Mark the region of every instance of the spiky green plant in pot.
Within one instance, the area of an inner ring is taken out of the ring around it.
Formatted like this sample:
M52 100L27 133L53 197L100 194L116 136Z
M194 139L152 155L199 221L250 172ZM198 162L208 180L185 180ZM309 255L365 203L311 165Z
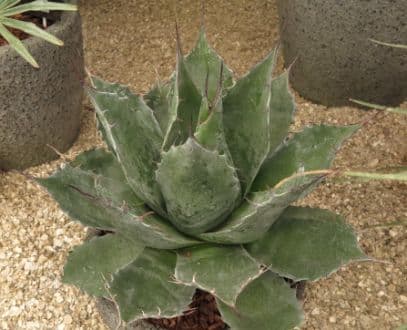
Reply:
M276 56L275 50L247 74L235 82L231 70L224 65L221 59L208 45L203 31L190 55L184 56L178 51L176 70L168 82L156 86L144 97L132 93L127 87L93 77L89 94L96 111L99 129L109 149L96 149L85 152L48 178L38 180L51 194L67 214L84 225L107 231L106 235L94 238L75 248L68 258L64 271L64 281L77 286L92 295L116 300L121 319L126 322L144 318L164 318L178 316L187 309L196 288L214 294L223 320L233 329L289 329L301 323L302 313L294 292L283 278L295 281L314 280L328 275L349 261L367 259L359 247L354 233L345 223L342 217L327 210L289 205L313 190L324 178L338 148L345 139L358 129L358 125L344 126L313 125L296 134L288 135L295 107L293 98L288 89L288 72L271 79Z

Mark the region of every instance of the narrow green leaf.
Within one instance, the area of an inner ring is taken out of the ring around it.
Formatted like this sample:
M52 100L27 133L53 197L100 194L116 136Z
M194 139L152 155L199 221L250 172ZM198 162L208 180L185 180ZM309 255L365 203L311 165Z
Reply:
M35 68L39 68L39 65L21 41L10 32L7 29L0 21L0 34L9 44L11 48L12 48L29 63Z
M195 289L190 287L174 283L174 271L176 263L176 253L169 251L162 251L150 249L145 249L143 253L132 263L127 266L114 275L114 279L111 285L111 292L119 306L121 319L127 322L149 317L156 318L165 318L174 317L179 315L186 310L191 301Z
M352 99L350 99L350 101L360 105L374 109L401 114L407 115L407 109L398 107L388 107L371 103L366 102L358 100Z
M354 177L369 180L385 180L400 181L404 182L407 181L407 169L401 170L403 171L392 173L386 173L368 172L346 171L340 174L344 175L342 176Z
M289 71L285 71L284 73L272 80L271 85L270 112L270 147L269 156L273 153L278 146L283 142L288 133L289 128L292 121L295 110L295 102L293 94L290 92L288 83Z
M270 229L265 236L258 241L246 246L249 253L260 262L270 266L271 270L282 276L297 280L315 280L330 274L346 263L356 260L367 260L366 256L361 250L358 245L356 236L341 216L326 210L304 207L289 207L281 216Z
M389 43L380 41L373 39L368 39L371 41L377 44L386 46L396 48L407 49L407 45L401 44Z
M250 283L239 296L235 307L229 307L217 298L218 307L224 320L234 330L255 330L253 329L282 330L291 329L299 325L303 319L301 308L296 298L295 291L281 278L271 272L267 272Z
M253 280L263 273L261 265L251 258L243 248L239 246L229 246L231 247L208 245L203 245L182 249L178 254L175 275L176 279L186 285L193 286L209 292L230 306L234 306L237 298L241 291Z
M12 28L20 30L28 34L33 36L38 37L46 41L56 45L61 46L64 44L62 41L51 34L40 28L33 23L9 18L4 18L0 20L4 25L9 27Z
M163 203L162 197L155 179L155 171L157 162L160 160L160 152L163 139L161 130L151 110L140 97L132 93L128 88L118 90L115 92L100 92L96 90L89 90L89 95L92 102L95 107L97 115L111 146L114 150L117 158L124 171L128 182L137 195L143 200L152 208L160 214L164 214Z
M273 52L262 62L255 67L245 76L239 80L230 90L223 100L223 108L225 135L231 156L241 182L244 195L248 192L252 183L269 151L270 143L269 108L271 75L275 60L275 52Z
M167 208L170 220L180 231L194 235L201 233L218 225L233 209L236 202L240 197L240 186L234 169L228 164L226 157L205 149L192 139L188 139L184 145L173 147L167 152L162 155L162 160L158 167L156 174Z
M20 2L22 1L20 0L2 0L0 3L0 11L2 11L5 9L9 8L14 6ZM4 16L3 15L2 12L0 13L0 17Z
M8 16L8 17L24 13L30 11L41 11L45 12L53 10L64 11L77 11L77 6L72 4L51 2L40 0L36 0L31 2L17 6L11 7L3 11L3 16Z
M246 200L233 212L225 222L225 224L213 232L204 233L198 236L205 241L223 244L235 244L252 242L264 235L281 214L290 204L306 195L317 184L327 175L327 171L316 171L307 173L299 173L288 178L282 181L271 190L253 193L247 196Z
M125 180L120 166L111 154L104 153L100 150L95 150L81 155L73 162L47 179L37 179L37 182L47 189L63 210L72 218L79 221L84 225L116 232L133 241L142 243L146 246L163 249L173 249L198 244L199 242L189 238L176 231L168 222L152 212L144 204L134 193Z
M316 125L305 128L302 132L297 133L270 158L265 161L252 187L252 191L261 191L272 187L280 181L299 171L310 171L329 168L335 156L337 150L346 138L353 134L359 127L359 125L339 126Z
M63 282L75 285L89 294L97 296L109 296L107 288L112 278L112 274L130 263L138 257L145 247L116 234L110 234L100 237L96 237L89 241L79 246L75 247L68 257L64 269Z
M198 40L194 48L188 56L186 57L185 62L192 79L202 95L207 95L209 102L213 102L218 89L220 76L219 73L223 60L209 45L206 39L205 31L201 29ZM231 70L224 66L223 73L223 77L222 90L226 90L233 85L233 79Z
M200 107L202 98L189 73L186 66L185 60L181 54L178 54L177 61L177 69L175 77L175 89L172 96L170 111L171 122L166 133L163 145L163 149L168 150L171 146L183 144L195 131L198 120ZM175 112L177 116L173 116Z

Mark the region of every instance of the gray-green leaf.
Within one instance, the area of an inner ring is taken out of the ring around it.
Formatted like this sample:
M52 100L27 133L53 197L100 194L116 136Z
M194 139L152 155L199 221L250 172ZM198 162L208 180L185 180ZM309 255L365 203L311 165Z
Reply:
M271 155L275 150L284 140L288 133L289 127L292 121L295 110L295 102L294 97L290 91L288 81L289 75L289 71L285 71L284 73L272 80L271 85L270 112L270 148L269 155Z
M225 322L234 330L252 330L256 329L269 330L288 330L293 328L301 323L303 319L301 308L296 298L295 293L283 279L268 271L250 283L239 296L235 307L230 307L217 298L218 307Z
M184 284L196 287L209 292L230 306L234 306L239 293L253 280L262 274L261 265L248 255L246 251L240 246L226 247L210 245L202 245L181 250L178 254L175 275L176 279Z
M346 224L341 216L326 210L304 207L289 207L280 217L263 238L247 246L249 253L260 262L270 266L271 270L282 276L297 280L315 280L321 277L326 276L337 270L341 266L351 261L358 260L367 260L366 256L361 250L358 245L356 236L350 227Z
M139 319L151 317L156 318L174 317L180 315L188 306L191 301L195 289L191 287L185 286L174 282L174 271L176 263L176 253L169 251L162 251L150 249L145 249L141 255L132 263L115 274L111 287L111 292L119 306L121 319L127 322Z
M163 148L164 150L168 150L171 146L183 144L195 131L198 120L200 107L202 98L200 93L194 83L186 66L185 60L181 54L178 54L177 63L177 69L175 77L175 85L172 94L170 110L170 122L164 139Z
M222 100L220 99L212 105L211 104L212 108L209 108L208 100L204 97L202 101L200 112L200 118L202 113L203 113L202 117L205 117L198 124L195 134L196 140L205 148L211 150L215 150L221 154L226 155L231 164L231 158L226 142L224 133L223 120L223 111Z
M137 258L139 254L143 251L144 247L117 234L110 234L100 237L96 237L89 241L79 246L75 247L68 257L64 269L63 282L75 285L89 294L97 296L109 296L107 288L114 273Z
M240 186L234 169L228 163L225 156L205 149L192 139L188 140L184 145L173 147L167 152L162 155L162 162L158 165L157 174L157 179L164 197L170 220L180 231L195 235L215 227L233 210L236 202L240 197Z
M173 99L174 101L175 85L173 79L165 83L160 83L153 87L144 97L147 104L152 110L161 128L162 132L167 132L169 124L170 124L174 115L174 111L172 109Z
M224 225L213 232L204 233L199 236L202 240L222 244L235 244L252 242L264 235L281 214L290 204L306 195L310 190L313 187L325 177L326 173L317 172L313 173L303 174L299 173L284 180L271 190L254 193L248 195L245 201L229 216Z
M115 153L118 160L123 169L129 184L138 196L142 199L152 208L160 214L164 214L162 197L155 181L155 173L156 164L160 158L160 152L163 139L160 127L155 119L151 109L146 105L140 97L132 93L127 88L112 92L100 92L96 90L88 90L91 100L95 107L98 118L102 125L106 136Z
M236 166L238 175L241 182L244 195L248 192L252 183L269 151L270 141L269 110L271 75L275 60L275 53L273 52L262 62L255 67L245 76L239 80L229 91L223 101L223 109L225 136L234 165Z
M353 134L360 126L359 125L339 126L316 125L308 127L293 136L287 144L282 145L280 149L270 158L265 161L260 170L252 187L252 191L260 191L268 189L287 177L299 171L311 171L329 168L335 156L337 150L346 138Z
M202 95L206 95L206 85L207 87L207 96L210 103L214 100L219 84L220 74L220 68L223 61L217 53L211 48L207 42L203 28L200 32L199 38L194 48L185 60L187 67L193 81L200 91ZM231 70L224 65L223 72L223 79L222 90L226 90L233 85L233 79Z
M63 210L71 217L79 221L84 225L118 232L129 239L137 242L141 242L147 246L164 249L172 249L198 244L196 240L191 239L178 232L166 221L146 208L144 204L134 193L125 180L120 166L111 154L100 150L92 150L81 155L74 161L47 179L36 179L40 184L47 189Z

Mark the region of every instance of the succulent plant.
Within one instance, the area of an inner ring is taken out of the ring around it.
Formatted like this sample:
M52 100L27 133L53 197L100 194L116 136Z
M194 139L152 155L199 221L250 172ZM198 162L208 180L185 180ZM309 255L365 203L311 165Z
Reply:
M158 84L145 96L136 95L123 85L106 82L92 75L89 96L96 110L98 126L107 147L86 151L48 178L38 180L50 193L68 215L84 225L107 231L106 235L93 238L72 251L65 266L63 280L77 286L91 295L113 299L119 307L121 319L126 322L149 317L158 318L178 316L186 309L196 288L213 293L225 322L233 329L290 329L302 321L302 312L294 292L284 279L313 281L328 275L347 262L368 259L358 246L356 236L340 215L322 209L290 205L313 190L324 178L337 150L343 141L358 129L359 125L341 126L314 125L296 133L288 133L295 107L294 99L288 88L288 71L271 79L277 51L272 52L248 73L235 82L232 73L206 41L205 33L201 31L197 44L188 56L184 56L178 47L176 70L167 82Z
M23 42L11 33L7 28L17 29L35 37L41 38L48 42L59 46L63 46L63 41L30 22L23 21L15 18L16 15L20 15L32 11L47 12L51 10L76 11L78 6L72 4L66 3L51 2L47 0L37 0L26 3L20 4L21 0L0 0L0 36L4 38L15 51L34 67L39 68L38 64L24 45Z

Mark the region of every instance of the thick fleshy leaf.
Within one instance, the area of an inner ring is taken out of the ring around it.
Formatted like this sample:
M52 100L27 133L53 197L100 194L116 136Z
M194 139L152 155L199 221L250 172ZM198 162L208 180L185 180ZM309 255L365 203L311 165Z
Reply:
M219 83L219 72L223 61L220 57L209 45L207 41L204 29L201 29L199 38L194 48L185 60L187 67L193 81L200 91L202 95L207 95L210 103L215 98ZM223 71L223 77L222 90L226 90L233 85L233 79L231 70L224 66Z
M111 287L111 292L119 306L121 319L127 322L143 318L152 317L154 318L173 317L180 315L188 306L191 301L195 289L194 288L175 283L174 278L174 271L176 263L176 253L169 251L164 251L149 249L145 249L141 255L132 263L115 274Z
M135 194L126 182L120 166L112 155L101 150L94 150L80 155L77 159L47 179L36 179L40 184L47 189L63 210L72 218L79 221L84 225L117 232L129 239L137 242L141 242L146 246L164 249L173 249L198 244L196 240L191 239L176 231L172 226L159 216L150 211Z
M115 153L118 160L123 169L129 184L138 196L157 212L164 215L162 197L155 181L154 176L156 165L160 158L160 150L163 139L160 127L155 119L151 109L147 106L139 96L131 93L129 89L121 89L115 92L100 92L96 90L88 90L91 100L95 107L98 118L103 127L106 136Z
M109 296L107 289L106 289L110 282L113 274L120 269L135 260L145 247L116 234L110 234L100 237L96 237L89 241L79 246L75 247L68 257L64 269L63 282L75 285L89 294L97 296Z
M285 71L284 73L272 80L271 85L270 112L270 148L269 155L271 155L275 150L284 140L288 133L289 127L292 121L295 110L295 102L293 94L290 92L288 83L289 71Z
M268 271L250 283L239 296L235 307L229 307L217 298L218 307L225 322L234 330L252 330L256 329L273 330L288 330L293 328L301 323L303 319L301 308L296 298L295 292L283 279Z
M112 93L116 94L123 90L127 90L127 86L117 83L113 83L105 81L98 77L97 76L89 75L89 78L94 89L95 88L97 91L102 92ZM103 140L106 144L111 152L115 154L114 148L113 147L100 120L101 119L97 116L96 115L97 124L97 128L100 133Z
M175 76L175 84L172 96L170 110L170 121L165 137L163 147L164 150L168 150L171 146L183 144L192 135L196 128L198 120L200 107L202 98L189 73L186 66L185 60L179 52L177 59L177 70Z
M200 118L202 113L207 113L207 115L204 114L202 117L207 117L201 122L199 122L195 133L195 139L205 148L209 150L215 150L221 154L225 154L231 163L231 158L226 142L224 133L223 120L223 113L222 100L220 99L214 104L209 108L208 100L203 97L200 112Z
M292 176L284 180L271 190L254 193L248 195L245 201L229 216L224 225L213 232L204 233L198 236L205 241L223 244L235 244L252 242L264 235L281 214L290 204L306 195L310 190L314 186L323 179L327 173L314 172L316 173L300 174Z
M124 91L129 88L125 85L123 85L118 83L105 81L99 77L93 75L89 76L92 86L98 91L100 92L117 93Z
M240 186L234 169L228 163L225 156L205 149L192 139L188 140L184 145L173 147L167 152L162 155L162 160L157 169L157 180L160 186L166 205L170 220L180 231L194 235L198 234L215 227L232 211L238 198L240 198Z
M242 185L242 191L246 194L249 190L252 183L261 165L267 156L269 151L270 142L269 109L271 75L275 60L275 52L273 52L262 62L255 67L245 76L240 79L229 91L223 101L223 111L225 134L226 139L233 162L237 169L237 172Z
M112 153L100 148L96 149L91 149L80 154L70 163L70 166L102 176L113 180L120 181L125 186L127 185L127 189L130 191L131 189L126 182L125 176L121 167L117 160Z
M315 280L321 277L326 276L335 271L341 266L353 260L367 260L366 256L361 250L358 245L356 236L351 228L347 225L342 217L327 210L305 207L290 207L280 217L263 238L247 246L249 253L260 262L270 266L271 270L282 276L297 280Z
M175 95L174 96L175 89L174 91L175 86L172 78L171 80L165 83L159 83L148 92L144 97L147 104L152 110L161 128L162 132L167 132L169 124L170 124L174 115L175 115L174 110L172 110L172 106Z
M226 246L203 245L184 249L179 251L175 273L176 279L182 283L210 292L225 303L231 306L234 306L239 293L254 279L261 275L264 271L258 263L240 246Z
M265 161L252 186L252 191L260 191L268 189L287 177L299 171L310 171L329 168L335 156L337 150L346 138L353 134L360 126L359 125L339 126L316 125L305 128L302 132L297 133L270 158Z

